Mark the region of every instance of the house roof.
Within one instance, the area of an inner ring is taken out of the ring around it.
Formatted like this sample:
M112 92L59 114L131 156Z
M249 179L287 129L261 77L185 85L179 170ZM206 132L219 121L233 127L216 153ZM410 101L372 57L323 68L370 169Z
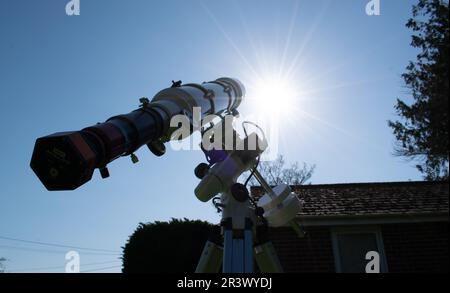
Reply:
M384 215L407 215L448 214L449 208L449 187L448 182L401 182L373 183L327 184L313 185L291 186L292 189L304 203L303 209L298 216L361 216ZM263 191L261 187L252 187L252 194L257 198L262 195Z

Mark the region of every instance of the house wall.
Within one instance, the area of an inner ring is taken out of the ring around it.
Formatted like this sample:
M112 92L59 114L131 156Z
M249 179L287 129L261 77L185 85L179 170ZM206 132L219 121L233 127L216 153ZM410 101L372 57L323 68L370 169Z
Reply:
M330 231L330 227L312 227L307 229L308 236L304 238L298 238L292 228L285 227L269 229L269 239L271 239L274 245L282 266L285 272L305 273L312 272L335 272L333 252Z
M449 272L449 261L448 222L444 223L424 223L390 224L380 225L386 258L389 272ZM335 272L335 268L331 232L332 227L306 227L308 236L302 239L298 238L291 228L283 227L279 228L270 228L269 236L275 247L285 272L305 273L310 272Z
M448 272L449 268L449 227L448 222L446 223L400 224L382 226L382 233L386 256L390 272Z

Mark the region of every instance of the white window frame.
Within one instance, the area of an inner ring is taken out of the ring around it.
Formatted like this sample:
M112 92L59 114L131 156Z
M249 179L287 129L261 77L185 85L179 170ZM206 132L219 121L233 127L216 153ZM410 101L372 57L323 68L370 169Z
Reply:
M380 257L380 272L384 273L388 273L388 267L381 230L380 226L353 226L349 227L347 226L345 227L335 227L331 229L331 233L333 253L334 257L335 269L337 273L342 273L341 263L340 258L339 252L338 235L359 234L375 234L376 242L378 248L378 252Z

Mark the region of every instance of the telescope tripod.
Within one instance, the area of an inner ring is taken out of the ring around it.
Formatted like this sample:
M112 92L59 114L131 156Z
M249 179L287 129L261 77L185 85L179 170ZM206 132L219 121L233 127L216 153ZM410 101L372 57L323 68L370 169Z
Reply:
M231 194L222 194L222 202L226 201L228 203L223 205L223 218L221 223L223 238L223 246L218 243L219 237L212 237L206 242L196 269L195 273L215 273L219 272L222 265L222 273L254 273L254 262L256 261L260 272L267 273L279 273L283 272L281 265L272 243L268 241L266 236L267 230L267 223L257 224L257 220L255 216L250 215L256 211L251 208L249 201L240 202L234 198ZM255 237L259 241L255 246ZM242 217L245 213L246 216ZM243 224L243 226L238 225Z
M299 237L304 237L304 233L296 221L291 219L298 208L298 199L290 191L289 185L280 185L272 189L256 169L253 174L266 191L266 196L260 199L261 205L258 205L251 199L244 185L237 183L233 184L231 191L222 194L220 204L215 204L221 207L222 217L221 225L223 237L223 247L219 242L219 237L213 237L206 242L196 269L196 273L218 273L222 264L222 273L254 273L254 260L258 266L260 273L283 273L282 267L272 242L268 240L267 233L269 222L263 217L264 213L263 205L267 209L272 209L272 214L268 216L273 224L278 225L289 223ZM277 208L269 207L275 204ZM271 201L267 203L269 197Z

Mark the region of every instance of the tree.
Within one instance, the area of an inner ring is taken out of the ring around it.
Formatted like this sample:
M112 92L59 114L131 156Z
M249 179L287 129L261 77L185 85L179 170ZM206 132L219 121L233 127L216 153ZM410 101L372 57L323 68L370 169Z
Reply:
M283 183L290 185L300 185L304 184L311 178L313 173L315 169L315 165L309 166L305 163L300 166L298 162L293 163L288 167L286 167L286 163L284 157L280 154L275 161L266 161L259 163L258 170L268 183L268 184L273 186L278 184ZM253 176L249 181L251 185L258 185L258 183Z
M395 107L397 114L401 117L401 121L389 121L389 125L392 129L397 141L394 154L419 162L416 166L419 171L424 174L426 180L433 180L448 179L449 171L449 135L448 131L449 113L449 17L448 1L438 0L419 0L418 4L413 6L412 12L413 16L405 25L414 32L411 45L420 50L415 61L411 61L402 76L406 85L410 89L413 101L410 105L398 99Z
M5 272L5 268L4 263L7 259L3 257L0 257L0 273L4 273Z
M218 227L207 222L196 220L196 221L185 219L183 220L173 219L169 222L162 222L158 221L146 224L140 223L135 232L130 236L128 241L123 249L123 273L139 273L162 272L194 272L204 246L209 236L215 232Z

